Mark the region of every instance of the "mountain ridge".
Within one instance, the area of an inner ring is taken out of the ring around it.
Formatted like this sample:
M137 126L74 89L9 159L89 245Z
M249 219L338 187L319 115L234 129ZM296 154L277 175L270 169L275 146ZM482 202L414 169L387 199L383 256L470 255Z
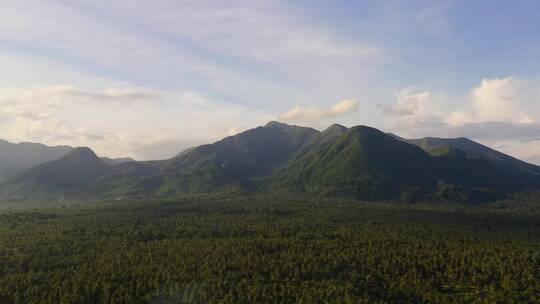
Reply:
M498 161L511 162L519 166L524 169L536 174L540 174L540 167L536 165L528 163L479 143L465 137L448 138L432 137L426 137L415 139L408 139L402 138L396 135L392 134L392 136L418 146L420 147L430 154L442 154L445 147L449 148L458 149L465 152L468 158L485 158Z
M0 183L14 177L17 173L41 163L51 161L57 159L71 151L73 148L69 146L49 146L39 143L25 142L13 143L6 140L0 139Z
M4 196L11 197L16 196L23 196L29 193L33 195L40 193L44 194L61 193L77 190L92 183L99 177L104 175L109 172L109 168L90 148L84 147L78 147L56 160L39 164L31 168L16 175L16 176L0 186L0 193Z

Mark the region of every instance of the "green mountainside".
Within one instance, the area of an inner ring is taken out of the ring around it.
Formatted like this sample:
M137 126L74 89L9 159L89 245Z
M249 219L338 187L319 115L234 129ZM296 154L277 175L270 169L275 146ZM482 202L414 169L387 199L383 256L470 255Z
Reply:
M172 160L164 167L162 174L164 182L158 191L160 195L165 196L183 193L204 192L228 189L235 190L256 188L262 183L266 181L276 168L285 164L293 154L299 150L312 137L319 133L315 129L292 126L276 122L271 122L263 127L258 127L224 139L213 144L199 146Z
M376 199L393 198L404 187L419 185L426 185L433 181L433 173L430 169L431 157L418 147L396 140L374 128L359 126L350 129L345 133L319 146L303 157L294 161L275 176L274 185L279 188L291 189L297 191L327 195L354 196L364 199Z
M418 146L433 155L440 155L445 153L444 150L449 151L446 153L454 153L452 150L458 149L465 152L467 157L473 159L487 159L512 164L525 170L540 174L540 167L525 162L500 152L478 143L467 138L459 137L461 138L447 138L425 137L418 139L401 139L407 142Z
M348 197L367 200L398 200L407 201L432 200L471 202L494 199L514 192L534 190L540 187L540 168L516 159L464 138L407 140L366 126L348 128L334 124L322 132L309 128L271 122L266 125L249 130L214 143L189 149L175 157L164 161L107 163L100 159L88 148L78 148L62 158L30 168L0 186L0 196L6 198L56 194L71 195L87 198L106 198L113 199L154 197L161 198L173 198L188 194L202 194L212 192L286 192Z

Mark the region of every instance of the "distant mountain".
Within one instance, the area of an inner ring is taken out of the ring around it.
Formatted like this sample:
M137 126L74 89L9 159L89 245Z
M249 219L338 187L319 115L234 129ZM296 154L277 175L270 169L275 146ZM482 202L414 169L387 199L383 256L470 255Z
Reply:
M426 200L471 202L495 199L511 192L540 189L540 167L526 163L464 138L452 139L428 138L410 141L363 125L349 128L335 124L323 131L270 121L267 125L252 129L211 144L203 145L189 149L168 160L143 162L130 161L121 163L99 159L89 148L78 148L59 159L38 165L24 171L0 186L0 197L8 198L59 195L113 199L150 197L171 199L187 194L217 192L237 192L273 191L351 197L367 200L392 200L413 201Z
M0 183L7 180L22 171L38 164L58 159L70 152L74 148L67 146L47 146L42 144L25 142L16 144L0 139Z
M135 160L131 158L114 158L104 157L100 157L101 160L108 165L113 165L120 164L128 162L135 162Z
M418 139L406 139L393 135L397 138L418 146L427 152L434 156L438 156L450 153L455 153L456 149L465 152L466 156L471 159L487 159L501 162L516 166L522 169L536 174L540 174L540 167L525 162L495 150L464 137L456 138L448 138L426 137Z
M44 195L54 193L68 193L72 191L79 191L80 189L93 183L100 177L105 175L111 171L111 167L105 164L93 151L88 148L76 148L67 154L56 160L40 164L24 171L0 186L0 193L6 197L27 197L42 194Z

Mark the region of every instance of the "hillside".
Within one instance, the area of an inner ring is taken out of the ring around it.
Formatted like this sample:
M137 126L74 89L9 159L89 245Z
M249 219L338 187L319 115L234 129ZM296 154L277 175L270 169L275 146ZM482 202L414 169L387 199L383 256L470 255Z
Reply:
M70 152L74 148L67 146L47 146L42 144L25 142L16 144L0 139L0 183L7 180L26 169L42 163L58 159Z
M360 126L351 128L345 133L329 143L318 147L303 157L292 162L274 177L273 189L281 189L325 195L351 196L362 199L375 200L385 199L422 200L427 199L467 201L492 199L511 192L538 188L540 184L540 177L535 170L536 166L519 161L512 158L500 160L478 153L469 158L467 152L452 146L430 146L432 154L428 153L421 148L395 136L386 134L374 128ZM472 144L480 145L468 140Z
M162 174L163 184L159 189L160 195L174 195L186 192L203 192L227 189L238 190L252 189L267 179L277 167L284 165L294 153L312 137L320 133L314 129L288 125L273 121L262 127L258 127L224 139L215 143L196 147L182 154L165 164Z
M96 154L88 148L75 148L66 155L56 160L40 164L27 170L22 172L6 183L0 185L0 193L5 197L27 197L41 194L45 195L53 193L67 193L71 191L78 191L96 181L98 177L103 176L112 171L111 168L98 158Z
M459 150L464 151L467 157L473 159L487 159L497 161L514 165L532 173L540 174L540 167L525 162L500 152L478 143L467 138L447 138L425 137L418 139L401 139L409 143L419 146L427 152L436 156L448 153L452 153L451 150L459 149Z
M432 157L419 148L404 142L396 140L376 129L362 126L352 128L325 144L318 147L305 156L293 162L274 177L274 186L278 188L291 189L295 191L326 195L353 196L364 199L387 199L396 197L402 188L412 187L418 185L433 186L435 174L431 169Z

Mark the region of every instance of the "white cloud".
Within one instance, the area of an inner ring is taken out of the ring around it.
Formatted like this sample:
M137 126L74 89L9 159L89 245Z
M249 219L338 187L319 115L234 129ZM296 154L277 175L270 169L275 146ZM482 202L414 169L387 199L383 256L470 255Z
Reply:
M353 99L347 99L335 104L329 108L323 108L315 106L310 107L306 107L296 106L286 112L280 116L280 120L288 122L314 122L318 121L322 119L338 117L355 111L358 109L358 101Z
M387 114L405 117L421 117L437 115L442 115L440 107L437 101L438 97L434 96L432 92L420 90L413 88L407 88L395 94L396 103L384 109Z
M173 156L189 146L213 141L226 136L232 125L241 129L263 124L275 117L264 110L260 110L214 101L203 95L192 92L174 92L126 85L107 87L100 90L83 90L75 86L59 85L35 87L24 89L0 89L0 138L16 142L23 141L41 142L52 145L63 144L78 146L89 146L102 155L118 157L127 156L139 159L156 159Z
M279 109L292 98L301 101L317 98L333 98L337 92L346 96L354 93L377 65L386 58L386 52L375 45L359 40L345 39L331 29L305 19L306 12L290 5L267 1L227 1L218 3L214 1L126 1L107 2L78 0L72 1L40 1L20 0L0 4L0 37L4 45L22 54L59 59L66 67L75 66L91 74L95 78L106 77L154 86L158 85L181 90L197 90L212 95L226 96L236 102L248 103L256 98ZM49 69L52 78L58 69ZM64 77L63 82L72 82Z
M472 88L468 94L460 100L455 100L427 91L416 91L411 88L405 89L397 93L395 103L384 108L383 114L390 114L388 129L398 134L408 137L434 136L451 137L464 136L472 138L494 147L499 147L503 151L526 160L538 162L540 155L540 80L532 79L520 79L510 77L499 79L483 79L477 87Z
M532 80L518 79L509 77L501 79L484 79L479 86L473 89L471 93L472 113L472 120L479 121L500 121L524 123L540 122L540 109L538 105L540 102L540 82Z

